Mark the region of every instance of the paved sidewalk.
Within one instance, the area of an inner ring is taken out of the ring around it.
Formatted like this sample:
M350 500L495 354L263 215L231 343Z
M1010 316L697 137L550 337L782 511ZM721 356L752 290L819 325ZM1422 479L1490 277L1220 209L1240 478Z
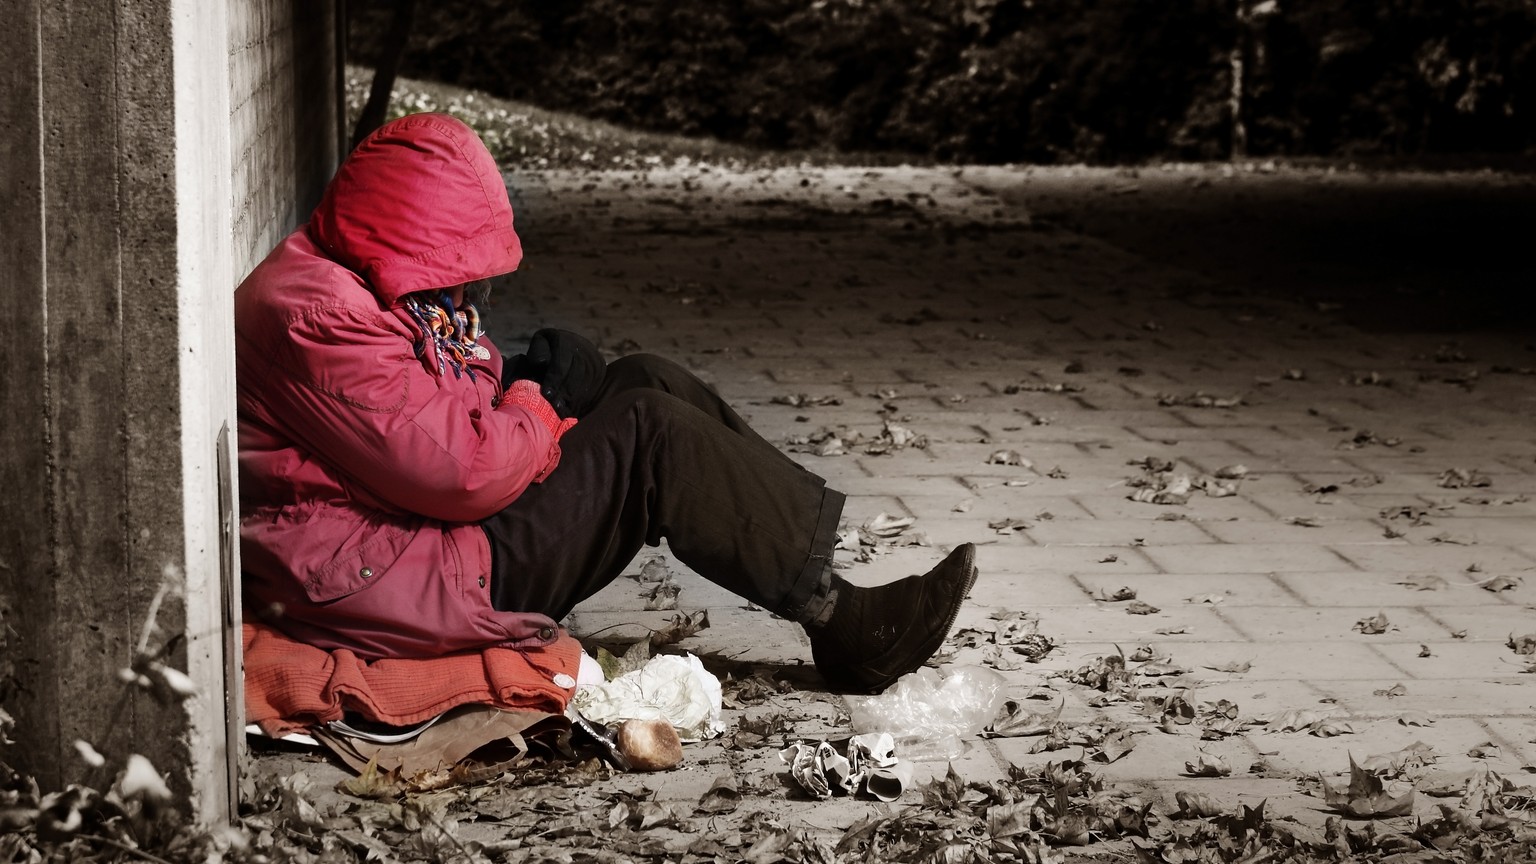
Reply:
M548 173L510 177L527 255L513 298L495 310L501 344L516 345L537 325L578 328L611 349L663 353L696 368L776 443L842 424L876 437L886 416L928 439L927 448L798 458L847 494L850 526L882 513L912 517L934 547L907 547L845 572L872 583L923 570L957 542L977 542L981 576L959 625L992 632L992 616L1023 610L1039 614L1041 632L1059 644L1043 663L1004 673L1016 697L1049 684L1068 721L1110 717L1138 729L1134 750L1101 772L1165 800L1187 788L1320 822L1326 810L1307 777L1346 773L1349 760L1425 742L1449 771L1479 763L1512 777L1536 764L1536 681L1505 640L1536 630L1536 445L1529 419L1536 407L1535 355L1516 338L1482 335L1462 346L1436 335L1365 335L1333 320L1328 310L1245 294L1045 224L984 190L1020 182L1003 169L775 171L744 175L676 167L645 174ZM1255 727L1220 741L1200 741L1196 724L1166 735L1128 704L1089 707L1094 690L1047 678L1144 645L1188 671L1161 683L1190 689L1190 702L1233 701L1247 717L1319 709L1356 730L1334 738ZM709 608L713 626L681 646L708 655L792 666L810 662L800 631L695 578L675 563L684 611ZM689 769L646 779L661 800L694 801L727 763L754 775L766 809L798 808L809 825L837 831L882 805L850 800L794 805L775 773L771 747L753 761L708 745L689 748ZM1195 476L1238 464L1249 471L1227 498L1194 493L1183 506L1134 502L1127 482L1151 456ZM658 625L671 613L641 611L640 585L626 578L577 610L570 623L577 633ZM1030 755L1033 738L972 740L956 767L969 780L1006 776L1007 767L1078 757L1081 748ZM811 737L847 728L838 698L805 704L797 733ZM1230 779L1192 779L1184 767L1202 751L1223 757L1234 770ZM1143 617L1095 596L1124 587L1161 611ZM795 407L770 400L797 394L841 399L841 405ZM1089 172L1083 188L1112 195L1118 175ZM997 450L1016 450L1029 465L989 464ZM959 649L953 663L981 663L982 647ZM1356 623L1381 614L1386 632L1367 634ZM1002 535L987 524L1019 519L1029 527ZM1246 673L1210 668L1248 662Z
M1536 753L1536 677L1505 641L1536 630L1536 382L1532 349L1511 336L1363 335L1327 309L1243 292L1030 218L1027 177L1002 169L781 170L743 175L678 166L648 173L541 173L510 176L527 260L489 317L496 341L512 354L540 325L584 331L607 350L660 352L698 370L776 444L841 425L874 439L889 419L928 441L875 456L856 443L842 455L794 454L849 497L844 521L854 527L882 513L910 517L932 545L896 548L843 572L869 584L925 570L958 542L977 542L981 576L958 623L985 644L1001 615L1030 612L1056 647L1042 662L1003 672L1011 695L1036 712L1055 708L1077 730L1105 720L1133 730L1131 752L1092 770L1170 808L1176 791L1204 791L1227 807L1268 800L1268 812L1316 825L1328 814L1314 777L1347 773L1349 762L1425 742L1448 777L1479 764L1528 783ZM766 666L801 688L727 717L786 715L799 738L848 735L847 703L817 690L802 631L700 580L673 561L683 612L708 608L712 626L680 644L719 669ZM736 776L749 812L836 838L853 822L891 807L848 797L815 803L790 790L774 746L738 750L716 742L689 746L682 770L603 781L689 811L720 774ZM643 611L640 583L624 578L576 610L568 624L578 633L637 637L676 613ZM1007 778L1009 768L1084 757L1084 747L1031 754L1039 737L970 739L954 768L972 782ZM1274 718L1219 740L1200 740L1204 721L1157 730L1162 696L1183 690L1192 706L1230 700L1242 718ZM1147 459L1168 460L1167 478L1247 471L1224 498L1194 490L1184 505L1134 502ZM1162 672L1133 659L1141 701L1114 700L1057 676L1119 653L1165 659ZM1335 737L1274 730L1288 710L1292 721L1330 719L1355 731ZM1127 181L1114 171L1078 171L1085 194L1113 197ZM1203 752L1226 760L1231 778L1194 778L1185 768ZM988 645L955 646L945 669L984 663ZM1159 611L1137 616L1109 597L1124 587ZM944 774L946 762L921 762L918 781ZM841 404L780 404L798 394ZM1014 451L1022 464L997 464L998 451Z

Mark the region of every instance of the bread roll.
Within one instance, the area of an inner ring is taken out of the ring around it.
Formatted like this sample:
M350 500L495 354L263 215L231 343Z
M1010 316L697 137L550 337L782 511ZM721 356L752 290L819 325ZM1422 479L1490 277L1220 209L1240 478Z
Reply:
M655 771L669 769L679 764L683 757L681 743L675 730L667 720L632 720L625 720L619 727L617 735L617 745L635 771Z

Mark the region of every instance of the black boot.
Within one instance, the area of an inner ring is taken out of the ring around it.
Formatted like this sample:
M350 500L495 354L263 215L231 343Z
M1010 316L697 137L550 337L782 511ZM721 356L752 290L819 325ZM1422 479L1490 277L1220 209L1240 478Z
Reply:
M963 600L976 579L974 545L967 543L959 546L930 572L874 587L855 587L837 575L833 577L834 604L824 624L806 624L815 664L833 691L868 694L882 690L901 676L918 669L939 649L954 623Z

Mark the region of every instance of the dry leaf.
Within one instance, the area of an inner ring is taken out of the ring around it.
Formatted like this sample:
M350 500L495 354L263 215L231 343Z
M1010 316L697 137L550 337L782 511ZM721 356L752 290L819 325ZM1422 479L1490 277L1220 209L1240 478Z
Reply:
M1137 594L1136 590L1127 586L1124 586L1112 592L1108 592L1102 588L1098 589L1092 597L1097 600L1109 602L1122 602L1136 599Z
M1182 695L1172 695L1163 701L1161 722L1168 725L1175 726L1189 725L1194 721L1196 714L1194 706Z
M664 556L657 555L649 558L642 566L637 578L641 583L657 583L666 581L671 578L671 573Z
M1433 763L1438 759L1431 746L1422 742L1415 742L1400 750L1370 756L1361 764L1361 768L1373 774L1388 778L1401 776L1406 773Z
M1205 668L1215 671L1240 674L1250 671L1253 664L1249 661L1234 661L1228 663L1212 665L1206 665Z
M1186 504L1195 487L1189 475L1185 474L1172 475L1165 472L1148 481L1137 477L1132 481L1133 485L1141 485L1128 497L1135 502L1163 505L1179 505Z
M1480 587L1488 591L1495 593L1518 588L1521 584L1518 579L1505 576L1498 576L1481 583Z
M1019 644L1038 634L1039 624L1039 615L1021 611L995 612L992 619L996 621L995 628L995 643L1001 645Z
M1199 391L1185 396L1177 396L1170 394L1159 394L1157 398L1160 407L1182 407L1228 409L1236 408L1244 404L1242 398L1238 396L1221 397Z
M1352 628L1366 635L1377 635L1387 632L1390 626L1388 619L1382 611L1375 616L1359 619Z
M1220 816L1224 811L1214 797L1205 793L1179 791L1174 794L1179 809L1176 814L1176 818L1206 818Z
M729 813L737 809L742 799L735 775L728 774L717 777L709 790L704 793L696 807L696 811L715 815Z
M1021 467L1029 469L1034 467L1032 461L1023 456L1018 451L1010 449L1000 449L991 453L985 460L985 464L992 464Z
M832 436L819 443L813 448L811 452L818 457L829 457L843 455L847 452L843 440L836 436Z
M1415 796L1412 790L1399 797L1394 797L1386 793L1381 778L1357 765L1351 755L1350 759L1351 781L1345 790L1336 790L1319 775L1325 799L1330 806L1347 815L1362 818L1383 818L1412 814Z
M1187 774L1199 777L1225 777L1231 775L1231 769L1224 759L1217 755L1201 752L1194 762L1186 761L1185 765Z
M708 610L700 610L693 613L684 613L676 615L665 627L655 631L650 635L649 642L652 646L659 647L673 644L692 635L710 626Z
M900 517L882 512L863 524L862 528L873 536L881 538L888 538L897 536L913 525L915 521L915 517Z
M611 681L623 675L643 668L649 661L653 653L652 649L654 634L630 645L622 655L614 655L605 648L597 647L596 659L603 671L605 678Z
M1141 665L1134 669L1136 673L1150 677L1177 675L1183 674L1189 670L1169 660L1152 660Z
M404 791L397 771L379 771L377 763L377 755L370 760L358 776L345 779L337 784L337 790L360 798L371 799L384 799L397 797Z
M644 609L650 611L675 610L678 606L678 599L681 589L679 584L669 578L657 583L649 591L644 593L645 602Z
M1033 634L1010 646L1014 653L1025 657L1026 661L1032 663L1039 663L1055 646L1054 641L1048 637L1038 634Z
M1161 609L1139 600L1133 600L1126 606L1126 613L1134 615L1148 615L1158 613Z
M1506 644L1509 647L1518 655L1536 655L1536 633L1530 633L1517 637L1510 635Z
M1000 646L994 645L988 645L983 652L982 661L984 666L1006 672L1022 670L1027 665L1027 661L1015 655L1011 652L1005 654Z
M1309 730L1310 734L1319 737L1328 738L1346 734L1353 734L1355 730L1349 721L1328 718L1312 725Z
M1135 744L1130 730L1120 730L1105 737L1093 757L1097 762L1112 763L1122 758L1134 748Z
M1203 475L1194 482L1195 487L1203 490L1207 497L1218 498L1230 497L1237 494L1238 488L1235 481L1220 480Z
M1058 723L1065 704L1064 699L1053 712L1032 712L1024 708L1022 704L1014 700L1006 700L998 715L993 720L986 730L988 734L999 737L1023 737L1046 734Z
M1271 717L1267 721L1269 729L1282 732L1301 731L1308 730L1317 724L1327 720L1333 712L1316 709L1289 709Z
M1492 485L1489 477L1477 471L1458 468L1450 468L1441 474L1437 484L1441 487L1446 488L1485 487Z
M782 404L797 408L823 406L834 406L841 405L843 400L834 396L811 396L802 393L771 397L770 401L775 404Z

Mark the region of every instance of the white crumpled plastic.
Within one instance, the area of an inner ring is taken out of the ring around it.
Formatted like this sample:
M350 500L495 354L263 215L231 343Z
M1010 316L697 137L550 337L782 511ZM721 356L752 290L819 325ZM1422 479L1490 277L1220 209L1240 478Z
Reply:
M628 719L664 719L670 722L682 740L699 740L718 736L724 732L722 692L718 679L706 670L695 655L656 655L643 667L608 682L580 687L573 699L573 704L588 721L609 727Z
M895 739L896 752L901 758L919 761L954 758L964 751L963 738L980 732L994 719L1005 700L1005 681L997 672L981 667L968 666L955 669L947 678L925 667L902 677L886 692L878 696L848 698L853 728L860 733L887 733Z

